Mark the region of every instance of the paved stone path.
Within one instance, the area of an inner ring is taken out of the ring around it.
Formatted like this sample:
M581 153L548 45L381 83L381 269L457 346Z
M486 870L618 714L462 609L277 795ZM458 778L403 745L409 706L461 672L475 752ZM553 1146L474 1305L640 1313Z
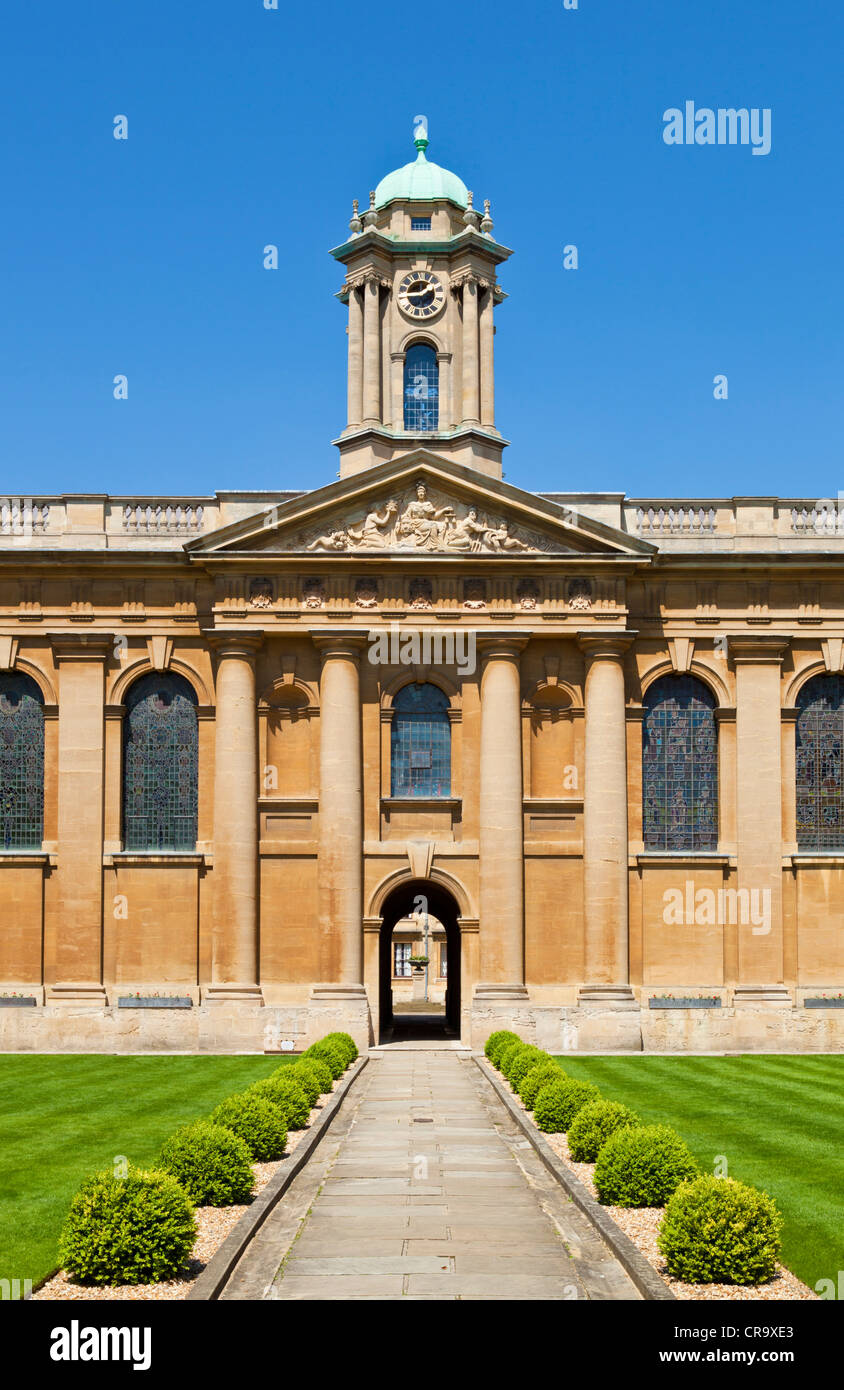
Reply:
M373 1057L310 1163L302 1170L242 1258L222 1296L228 1299L324 1300L329 1299L636 1299L641 1295L583 1214L567 1199L470 1058L450 1051L398 1051Z

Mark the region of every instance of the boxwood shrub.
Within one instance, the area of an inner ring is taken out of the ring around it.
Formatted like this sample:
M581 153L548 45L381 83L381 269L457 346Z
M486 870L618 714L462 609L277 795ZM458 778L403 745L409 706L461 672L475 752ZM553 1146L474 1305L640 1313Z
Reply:
M346 1069L347 1063L345 1054L332 1042L321 1039L311 1045L304 1053L304 1057L317 1057L324 1061L331 1071L333 1079L337 1079L341 1077Z
M484 1051L486 1057L492 1066L498 1068L502 1051L506 1045L521 1041L517 1035L509 1030L497 1030L492 1033L485 1044Z
M509 1068L517 1053L526 1045L521 1039L517 1039L516 1041L505 1045L499 1054L498 1070L505 1078L509 1078Z
M130 1168L126 1177L120 1179L109 1172L99 1172L85 1181L73 1198L59 1238L58 1255L62 1265L75 1281L96 1284L148 1284L173 1278L184 1270L197 1234L192 1201L173 1176L167 1173Z
M540 1089L534 1103L534 1120L540 1130L550 1133L566 1132L577 1114L584 1106L600 1098L600 1092L594 1084L565 1077L561 1080L555 1080Z
M298 1069L307 1067L316 1078L319 1085L320 1093L327 1094L331 1092L333 1087L333 1074L330 1068L323 1059L315 1055L309 1055L303 1054L297 1062L279 1070L286 1070L295 1073Z
M287 1130L283 1109L251 1088L246 1092L228 1097L211 1112L211 1121L230 1130L245 1142L253 1160L261 1162L282 1158L287 1142Z
M627 1207L662 1207L682 1182L698 1177L699 1169L685 1143L677 1132L668 1126L654 1125L633 1127L619 1130L607 1140L599 1152L593 1177L599 1199L603 1204Z
M315 1106L321 1094L320 1079L313 1064L316 1059L310 1059L307 1061L301 1060L291 1065L278 1068L278 1072L294 1080L303 1089L311 1109ZM329 1087L331 1083L330 1072L329 1074Z
M508 1077L511 1088L514 1092L518 1092L519 1087L524 1077L532 1067L543 1061L551 1061L549 1054L532 1045L525 1045L520 1051L515 1054L510 1063Z
M551 1059L538 1061L529 1069L522 1079L518 1088L518 1093L522 1101L528 1110L532 1110L539 1091L546 1085L556 1081L567 1079L566 1075L562 1068Z
M732 1179L705 1175L682 1184L668 1200L658 1239L658 1247L665 1257L670 1274L687 1282L699 1284L713 1283L755 1285L767 1282L775 1273L780 1251L780 1235L783 1222L775 1203L766 1193Z
M345 1032L333 1032L326 1035L321 1041L330 1042L334 1044L343 1054L347 1060L347 1066L356 1060L359 1054L357 1046L349 1033Z
M199 1120L176 1131L162 1146L159 1165L176 1178L195 1205L224 1206L248 1202L252 1195L254 1182L249 1149L244 1141L230 1130L206 1120Z
M296 1130L305 1128L309 1121L311 1108L307 1093L298 1079L287 1074L292 1069L282 1067L268 1077L250 1085L247 1093L259 1098L263 1102L269 1102L279 1110L287 1129Z
M577 1114L568 1132L569 1155L575 1162L595 1162L603 1145L615 1131L641 1124L640 1116L621 1103L605 1100L598 1100L585 1105Z

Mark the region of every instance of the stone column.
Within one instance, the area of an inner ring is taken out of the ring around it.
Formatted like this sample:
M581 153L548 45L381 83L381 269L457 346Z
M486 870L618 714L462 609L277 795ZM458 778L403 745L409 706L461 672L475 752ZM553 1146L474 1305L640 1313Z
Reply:
M353 288L349 294L348 348L348 428L360 425L363 417L363 310L360 290Z
M46 964L53 983L48 984L47 1003L106 1004L102 970L104 794L104 710L105 664L115 642L111 634L59 635L52 639L55 659L59 669L57 903L52 962Z
M404 401L403 397L404 353L400 351L390 352L390 391L392 402L392 430L401 432L404 428Z
M493 428L495 423L494 387L494 329L493 316L494 302L492 286L484 290L480 314L480 417L482 425Z
M580 1003L623 1004L633 1000L629 979L628 908L628 808L624 655L635 638L634 632L614 632L601 635L590 631L578 634L578 642L586 657L584 784L584 867L585 980L580 992Z
M729 638L729 649L736 671L736 831L739 899L737 912L738 964L734 1003L790 1003L784 981L782 910L783 797L782 790L781 668L789 640L769 634L743 635Z
M211 640L217 651L214 798L213 917L211 983L205 995L209 1002L262 1002L259 975L258 942L259 901L258 732L254 657L263 637L238 633L215 635Z
M479 425L479 337L478 314L478 285L475 277L469 276L464 280L462 294L463 316L462 365L463 378L462 387L462 424Z
M528 639L528 633L509 633L478 636L478 645L482 652L481 697L479 854L480 881L480 976L475 993L476 1001L527 1000L524 978L524 908L523 799L521 731L520 653Z
M440 431L453 429L454 425L455 408L453 398L452 352L437 352L439 406L438 427Z
M378 276L372 275L364 284L363 392L363 417L366 424L378 423L380 419L380 382L381 360L380 325L380 286Z
M323 660L320 683L320 770L318 843L320 956L322 979L313 989L313 998L365 1000L363 981L363 859L362 752L359 659L365 636L327 630L311 634Z

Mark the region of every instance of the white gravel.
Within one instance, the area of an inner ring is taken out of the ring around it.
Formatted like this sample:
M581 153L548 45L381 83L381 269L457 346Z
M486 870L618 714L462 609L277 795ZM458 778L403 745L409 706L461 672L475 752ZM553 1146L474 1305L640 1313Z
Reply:
M64 1271L59 1271L32 1294L32 1299L45 1301L182 1300L187 1297L195 1280L247 1210L247 1204L220 1208L199 1206L195 1212L198 1232L187 1272L183 1278L154 1284L93 1286L74 1283ZM279 1160L251 1165L255 1176L254 1199L289 1158L320 1114L327 1098L323 1095L310 1113L308 1124L303 1130L290 1131L284 1157ZM353 1064L344 1075L349 1075L355 1069ZM341 1083L335 1080L332 1091Z
M730 1300L734 1301L815 1300L819 1296L781 1264L773 1279L765 1285L690 1284L669 1275L665 1261L657 1247L657 1238L663 1215L663 1208L624 1208L606 1205L604 1210L637 1247L675 1296L681 1300ZM598 1198L593 1179L595 1164L574 1162L569 1156L567 1136L563 1134L541 1134L561 1162L580 1180L597 1202ZM515 1103L533 1124L533 1118L517 1094L511 1093ZM509 1084L484 1059L483 1065L505 1088Z

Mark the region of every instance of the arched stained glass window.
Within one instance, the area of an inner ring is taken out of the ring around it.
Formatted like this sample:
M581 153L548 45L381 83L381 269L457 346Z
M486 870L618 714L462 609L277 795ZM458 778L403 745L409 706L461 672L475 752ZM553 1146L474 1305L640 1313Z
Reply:
M391 734L391 795L401 797L449 797L451 787L451 747L448 698L442 690L430 683L405 685L393 700L393 718Z
M406 351L404 373L404 429L420 432L430 432L438 430L438 365L436 351L428 345L415 344Z
M798 848L808 851L841 850L844 846L844 789L842 785L842 746L844 742L844 677L829 674L813 677L801 689L797 697L796 760L796 803Z
M704 684L690 675L661 677L648 689L644 701L643 754L643 833L645 850L688 852L717 849L717 744L714 697Z
M41 849L43 835L44 769L44 716L42 695L36 683L28 676L18 673L0 675L0 813L2 817L2 848L6 850L21 849Z
M137 680L127 695L124 727L123 832L124 848L139 850L193 850L196 844L197 822L198 748L196 697L189 683L178 675L153 673Z

